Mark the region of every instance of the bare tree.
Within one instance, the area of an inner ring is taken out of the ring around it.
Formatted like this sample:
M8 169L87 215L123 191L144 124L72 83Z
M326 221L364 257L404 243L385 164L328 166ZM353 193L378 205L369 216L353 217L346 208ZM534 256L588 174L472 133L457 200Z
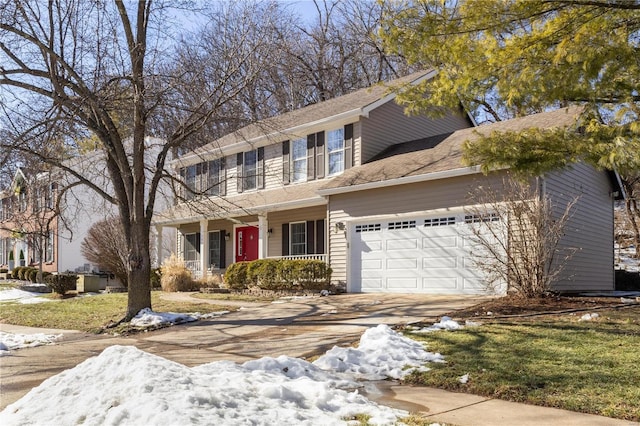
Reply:
M128 305L124 320L130 319L142 309L151 306L149 234L158 188L162 179L166 177L165 164L172 151L198 136L225 106L240 93L249 79L243 76L238 78L240 66L250 54L239 45L228 46L224 52L212 52L219 58L206 58L198 47L188 46L184 23L173 21L169 2L142 0L132 3L119 1L91 2L80 0L54 0L47 2L20 0L0 0L0 85L3 89L2 123L11 137L0 141L0 150L24 153L63 172L68 177L68 185L86 185L116 208L126 238L127 256ZM78 140L92 137L106 167L109 184L106 188L94 183L89 172L67 161L79 154ZM173 10L182 6L181 2L170 2ZM190 19L185 7L180 17Z
M477 245L472 254L475 265L485 276L488 288L494 290L501 286L507 285L507 291L521 297L536 297L542 295L551 290L551 285L560 277L568 261L576 250L561 245L565 227L571 217L572 209L578 199L573 200L565 206L555 206L547 195L541 192L536 180L524 182L505 177L500 187L486 186L479 186L470 193L470 205L465 212L472 233L471 240Z
M119 220L111 218L95 223L81 244L81 251L84 257L89 261L93 263L103 270L112 273L126 288L128 285L126 239L121 225Z

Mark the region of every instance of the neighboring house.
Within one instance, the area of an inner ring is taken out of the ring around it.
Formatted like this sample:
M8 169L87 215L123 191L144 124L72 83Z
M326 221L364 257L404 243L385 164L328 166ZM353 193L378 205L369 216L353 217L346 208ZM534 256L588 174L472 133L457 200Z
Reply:
M156 216L156 227L175 227L178 231L177 251L196 275L241 261L268 258L322 259L333 267L333 282L353 292L483 293L482 279L472 267L464 231L475 218L465 217L465 206L470 189L478 182L497 181L499 173L494 177L484 177L477 167L465 167L461 162L461 144L476 137L476 133L537 127L567 126L575 121L575 111L562 110L470 129L472 121L460 111L439 119L407 115L384 86L375 86L253 124L213 142L173 163L177 174L193 192L183 191L180 203ZM573 169L539 179L555 198L582 194L564 243L581 247L569 266L570 275L558 284L558 289L613 289L613 202L611 194L615 189L607 173L578 164ZM414 84L433 75L422 72L391 83Z
M51 217L56 198L59 198L59 213L50 223L48 231L41 235L49 235L44 240L44 257L43 270L49 272L68 272L85 273L100 272L99 267L86 260L81 253L81 244L88 232L95 223L117 215L117 208L103 199L86 185L69 185L76 180L58 171L52 174L44 173L28 178L23 170L18 170L9 191L2 194L0 208L0 268L20 266L19 257L20 251L25 254L25 265L38 266L37 242L28 236L36 230L42 229L45 223L42 217ZM108 191L111 186L105 164L99 151L95 151L69 160L67 164L90 178L93 183ZM164 238L158 238L154 231L150 237L155 241L164 241L160 246L160 258L164 258L174 251L175 233L167 227ZM170 205L163 193L158 195L156 204L158 209L165 209ZM14 263L9 262L10 252L13 252ZM149 138L151 147L156 140ZM151 254L154 260L158 257L155 252Z
M35 175L18 168L8 189L0 193L0 268L12 269L19 266L39 265L42 258L43 271L52 272L57 271L58 252L56 248L58 241L58 222L54 215L54 204L57 191L57 184L48 178L49 174L45 173Z

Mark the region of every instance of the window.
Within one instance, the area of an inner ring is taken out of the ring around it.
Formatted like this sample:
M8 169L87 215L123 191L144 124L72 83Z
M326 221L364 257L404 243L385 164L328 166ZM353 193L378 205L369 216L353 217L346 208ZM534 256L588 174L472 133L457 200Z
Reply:
M185 234L185 238L184 261L198 261L200 253L200 233L192 233L190 234Z
M292 175L292 182L302 182L306 181L307 175L307 139L298 139L291 142L291 153Z
M225 231L214 231L209 233L209 267L214 269L219 268L224 268L225 266L224 237Z
M299 222L297 223L291 223L291 252L290 250L291 255L302 255L307 254L306 229L306 222Z
M248 190L260 189L264 188L264 148L259 148L255 150L237 154L237 189L238 193Z
M54 248L55 236L53 231L52 231L50 232L49 232L45 242L45 246L44 255L45 256L44 261L48 263L53 262L54 258Z
M199 190L196 187L197 167L198 165L193 165L185 168L185 174L184 181L187 187L185 190L184 197L187 200L191 200L195 197L195 193Z
M344 171L344 150L345 146L344 142L344 128L337 129L327 132L327 138L326 145L327 143L328 166L328 175L334 175Z
M222 166L222 162L221 158L216 160L210 161L207 163L208 167L207 166L205 193L208 195L225 195L221 193L221 181L224 181L224 177L221 176Z
M465 223L469 224L473 223L488 222L498 221L500 220L499 216L495 213L490 213L486 214L479 215L475 214L471 215L466 215L465 218Z
M355 230L356 233L369 232L380 231L381 229L381 224L378 223L376 224L356 225Z
M416 222L413 220L409 221L390 222L388 225L388 230L407 229L416 228Z
M425 227L446 226L449 225L454 225L455 223L455 217L441 217L437 218L425 219L424 224Z
M7 251L8 253L7 240L4 238L0 238L0 265L6 265L8 262L8 256Z

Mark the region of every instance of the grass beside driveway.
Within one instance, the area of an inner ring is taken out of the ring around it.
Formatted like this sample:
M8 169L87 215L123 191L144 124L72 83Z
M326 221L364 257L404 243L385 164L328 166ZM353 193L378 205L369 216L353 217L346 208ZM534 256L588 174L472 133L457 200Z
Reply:
M578 321L584 312L573 315L566 314L518 320L485 321L482 326L451 332L442 331L424 335L411 335L414 339L427 341L427 350L444 354L447 364L430 364L431 372L415 373L407 379L409 383L475 394L507 400L559 408L640 422L640 306L626 308L597 311L600 317L591 321ZM467 373L470 377L467 384L460 383L459 378Z
M4 302L0 305L0 322L17 325L48 328L69 329L93 332L99 332L104 325L120 320L126 312L127 300L127 293L89 295L56 300L47 303L27 304ZM161 293L154 291L152 295L152 307L155 312L193 313L194 312L207 313L225 310L232 311L238 308L225 306L223 302L219 305L215 305L194 301L194 303L166 301L160 298ZM42 297L54 297L50 295Z

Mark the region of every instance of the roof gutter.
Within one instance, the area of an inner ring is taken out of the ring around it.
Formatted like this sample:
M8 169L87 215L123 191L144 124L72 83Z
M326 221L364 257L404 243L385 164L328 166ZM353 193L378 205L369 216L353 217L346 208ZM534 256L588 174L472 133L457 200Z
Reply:
M480 166L472 166L468 167L455 169L419 175L415 175L392 179L381 181L371 182L336 188L320 189L316 192L320 195L327 196L348 193L366 190L384 188L400 185L422 182L447 178L476 174L481 172Z

